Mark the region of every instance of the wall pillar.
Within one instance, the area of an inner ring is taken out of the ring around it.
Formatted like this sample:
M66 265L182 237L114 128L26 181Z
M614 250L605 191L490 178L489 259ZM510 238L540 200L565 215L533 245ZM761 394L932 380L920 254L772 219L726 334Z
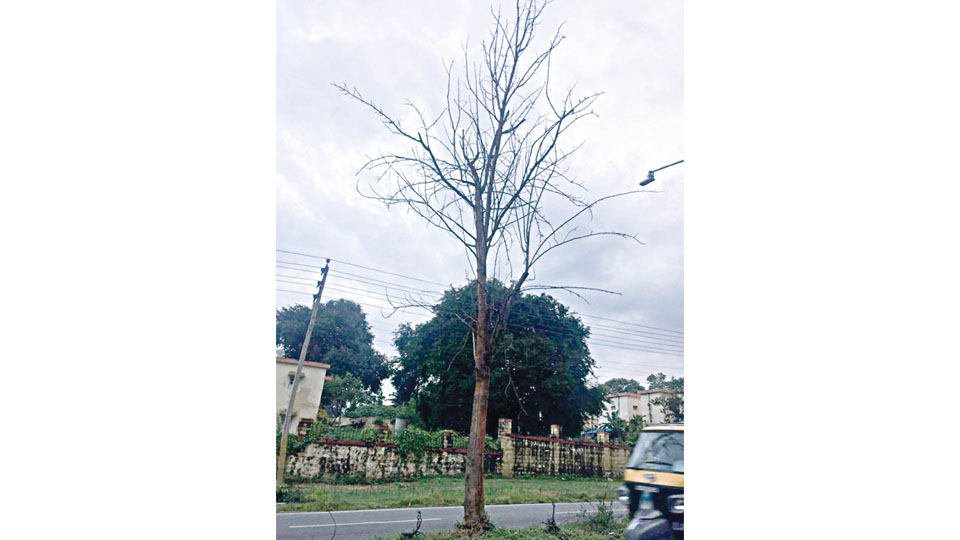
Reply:
M506 418L500 418L498 428L498 439L500 443L502 451L502 459L501 457L502 468L501 472L504 477L514 477L515 455L514 441L512 435L512 419Z
M609 445L609 436L608 432L602 430L597 432L597 442L603 445L601 452L601 461L600 465L601 469L601 473L605 478L609 478L613 475L612 454L612 450Z
M550 437L551 439L549 443L550 447L550 475L560 475L560 442L558 441L560 434L560 427L557 423L550 426Z

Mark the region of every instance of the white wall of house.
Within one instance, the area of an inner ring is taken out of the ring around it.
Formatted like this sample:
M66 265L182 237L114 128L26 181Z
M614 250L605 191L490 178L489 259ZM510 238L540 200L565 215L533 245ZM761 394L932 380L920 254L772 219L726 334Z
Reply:
M294 406L294 412L291 425L291 432L294 432L301 419L316 419L319 410L326 373L330 366L324 363L306 361L301 372L301 378ZM292 380L296 372L297 360L286 358L276 357L276 409L278 417L288 407L292 386Z
M661 407L653 404L654 400L670 393L664 390L650 390L632 393L610 394L606 396L603 413L599 416L588 419L585 423L585 430L595 428L604 423L607 414L614 413L620 418L628 422L636 416L643 416L645 425L665 423L665 416Z

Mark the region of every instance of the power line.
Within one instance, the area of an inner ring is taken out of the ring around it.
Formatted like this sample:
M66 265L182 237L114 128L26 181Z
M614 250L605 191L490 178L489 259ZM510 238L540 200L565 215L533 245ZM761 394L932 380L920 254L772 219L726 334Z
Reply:
M628 333L634 333L638 335L647 335L654 338L670 338L683 339L683 331L673 330L613 319L590 314L570 311L570 313L584 317L655 330L674 333L679 335L658 334L651 332L647 332L594 323L593 326ZM331 270L331 274L351 276L358 279L343 278L349 281L353 281L370 285L384 286L386 288L393 288L407 292L442 294L438 291L434 291L423 289L416 289L412 287L370 277L335 270ZM278 263L291 264L313 268L321 267L289 261L277 261ZM403 277L409 277L369 267L361 267L367 269ZM286 268L290 270L307 271L296 268ZM302 255L320 258L319 255ZM277 250L286 253L295 253L282 250Z
M632 335L636 335L651 339L658 339L664 341L670 341L677 342L676 340L682 341L684 336L672 336L668 335L623 328L596 323L591 323L590 328L601 328L606 330L617 331Z
M592 336L587 337L589 343L602 346L619 348L623 350L628 350L646 352L683 357L683 351L678 349L667 349L648 344L644 342L622 341L618 341L619 338L612 336L601 335L596 337ZM538 328L540 332L556 336L576 336L559 330L543 328ZM512 327L515 329L527 330L522 326L508 323L506 327ZM356 302L359 304L382 309L394 309L376 305L378 306ZM401 309L397 310L407 313L413 313ZM365 296L357 293L351 293L360 296ZM535 326L527 324L526 326L534 327ZM331 290L335 287L328 286ZM372 298L379 299L379 298L368 296Z
M626 341L646 344L652 346L660 346L664 348L677 349L682 350L682 345L676 346L668 346L664 344L660 343L641 340L636 340L629 338L625 338L617 336L613 336L605 334L597 333L591 333L591 337L609 338L618 339Z
M326 285L327 288L341 293L352 294L361 297L390 302L393 301L388 297L372 291L365 291L373 294L363 294L359 292L355 292L347 289L353 289L352 287L340 288L342 286ZM405 308L429 310L425 307L413 305L405 305L396 307L392 306L374 306L382 309L395 310L399 311ZM276 280L282 282L285 280ZM296 282L288 282L292 284ZM370 305L368 304L360 304L363 305Z
M442 295L441 291L418 289L410 286L397 284L362 275L339 271L331 270L330 273L339 276L351 276L354 278L363 278L361 279L342 278L351 281L356 281L372 285L383 285L389 288L393 288L421 293L429 293L437 295ZM292 265L305 266L311 268L319 268L319 267L286 261L277 261L278 268L303 272L317 273L315 271L302 269L289 266L281 266L284 265Z
M682 349L683 344L666 344L639 340L632 338L595 333L591 331L590 336L591 340L595 337L608 338L609 341L618 340L622 340L631 342L626 344L643 346L651 348L655 347L669 349ZM530 327L540 331L549 333L554 332L572 336L575 335L550 327L540 326L522 321L508 322L506 326L521 329L525 329L525 327ZM645 345L638 345L641 343Z
M619 336L613 336L605 334L592 334L588 338L592 342L606 346L617 345L634 350L667 354L682 356L682 345L672 345ZM574 335L555 329L519 321L514 323L507 323L507 326L516 329L534 328L540 331L555 335L573 336ZM346 291L335 286L327 285L329 289L335 290L378 300L384 300L383 296L368 295ZM394 309L381 306L376 306L382 309ZM537 319L544 321L543 317ZM413 308L418 306L406 306ZM526 316L531 319L535 317ZM283 282L284 280L277 280Z
M351 300L353 302L359 305L369 307L378 308L382 310L396 311L420 316L428 316L433 314L420 313L412 312L401 309L394 310L394 308L386 306L368 304ZM278 287L276 290L285 292L312 296L313 293L280 288ZM300 286L304 284L296 283ZM381 313L382 318L385 318Z
M624 340L634 342L645 343L649 345L656 345L665 348L678 347L682 347L682 337L672 336L665 338L656 337L664 335L627 329L623 329L611 326L593 323L587 327L610 331L623 332L626 336L614 336L593 332L592 335ZM543 322L552 322L552 319L546 319L542 317L530 315L524 315L525 318ZM365 292L380 295L381 293L364 289L356 289ZM336 285L336 287L342 287L351 288L342 285ZM376 299L385 299L389 301L391 299L384 297ZM522 321L514 324L524 324Z
M329 257L277 249L278 252L297 255L319 259L327 259L351 266L413 280L447 287L447 284L426 280L388 271L335 259ZM683 331L680 331L617 320L584 313L577 313L582 316L639 327L675 333L683 335Z
M682 335L685 332L680 331L656 327L616 320L583 313L581 312L575 312L578 314L585 317L592 318L634 326L658 330L677 333Z
M426 280L388 271L378 269L327 257L290 251L287 250L277 249L278 252L320 259L329 259L338 263L365 269L386 274L392 275L403 278L446 287L447 284Z
M667 343L662 343L621 336L612 336L604 334L596 334L588 338L591 342L602 346L622 348L624 350L633 350L678 356L682 356L682 343L663 340ZM345 286L346 290L331 285L330 288L342 292L372 299L390 301L389 297L372 291ZM528 322L518 322L507 324L516 328L524 325L538 328ZM364 304L360 304L381 309L397 310L396 308L377 305ZM543 327L539 327L540 330L554 334L559 334L556 330ZM526 315L527 319L543 321L548 321L541 317ZM627 329L620 329L603 325L597 325L617 331L633 332ZM282 280L277 281L302 285L307 284ZM347 290L352 289L373 294L364 294ZM287 291L303 294L308 293L297 291ZM416 309L419 306L404 306ZM413 313L402 309L398 310L407 313ZM293 278L306 280L308 278ZM421 307L419 309L428 310Z
M621 344L617 342L608 342L604 340L599 340L591 338L588 338L592 344L604 345L608 345L608 346L616 344L616 346L624 349L641 351L661 354L682 357L684 355L675 351L669 351L636 347L628 345Z
M312 282L317 281L313 279L297 276L292 276L281 274L276 274L277 277L282 277L287 278L304 280Z
M634 363L625 363L611 359L599 360L595 360L597 373L602 372L608 372L620 375L633 375L633 368L646 368L677 369L678 366L662 364ZM599 342L594 339L590 339L590 346L597 346L614 349L629 351L649 352L656 354L661 354L673 356L682 356L682 355L667 353L651 350L626 346L609 344L605 342ZM278 291L312 296L312 293L308 293L303 291L296 291L287 289L277 288ZM383 338L375 339L381 343L395 349L396 345ZM356 302L360 305L373 308L386 309L382 306ZM404 310L399 310L414 315L422 315L424 314L408 312ZM605 366L614 365L614 370L607 367L601 367L600 364ZM374 319L372 322L382 323L382 320ZM558 333L554 330L544 330L553 333ZM628 372L619 370L632 370Z
M595 343L595 345L624 350L629 350L654 353L657 354L666 354L676 356L683 356L670 353L665 353L653 350L649 350L633 347L619 345L611 345L604 343ZM280 288L276 288L276 290L284 292L306 295L313 295L311 293ZM354 302L360 305L370 307L381 309L392 309L384 306L367 304L360 302ZM410 312L403 309L396 310L397 311L414 315L427 316L427 314ZM591 344L593 341L591 338Z

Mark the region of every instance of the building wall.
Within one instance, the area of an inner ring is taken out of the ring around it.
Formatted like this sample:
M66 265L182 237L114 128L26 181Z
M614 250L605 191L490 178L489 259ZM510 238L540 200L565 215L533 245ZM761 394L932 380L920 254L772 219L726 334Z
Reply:
M646 391L623 395L613 394L606 396L603 413L599 416L588 419L584 425L584 430L593 429L604 423L607 415L614 412L620 418L628 422L636 416L643 416L646 425L664 423L665 417L660 406L655 405L651 402L661 396L668 395L667 391Z
M657 392L655 393L642 393L640 397L640 408L645 419L646 425L664 423L665 417L661 406L651 403L658 398L669 394L669 392Z
M297 425L301 419L315 419L319 411L325 377L329 365L316 362L304 362L294 408L294 414L291 425L291 432L295 432ZM288 407L291 389L289 388L290 374L296 372L297 360L277 357L276 362L276 410L278 415Z

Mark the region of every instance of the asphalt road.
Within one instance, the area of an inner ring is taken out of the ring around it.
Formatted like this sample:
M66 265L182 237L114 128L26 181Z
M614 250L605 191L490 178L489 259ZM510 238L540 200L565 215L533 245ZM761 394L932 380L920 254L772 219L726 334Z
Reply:
M396 535L404 531L412 531L416 526L418 509L422 514L421 532L434 532L452 529L463 516L463 506L340 511L333 512L277 513L277 540L329 540L334 532L334 521L336 525L336 540L363 540L377 536ZM495 526L514 529L543 524L551 515L551 503L490 505L485 508ZM556 503L556 517L558 524L576 520L584 510L593 511L599 503ZM625 505L614 502L613 507L616 516L623 517L626 513Z

